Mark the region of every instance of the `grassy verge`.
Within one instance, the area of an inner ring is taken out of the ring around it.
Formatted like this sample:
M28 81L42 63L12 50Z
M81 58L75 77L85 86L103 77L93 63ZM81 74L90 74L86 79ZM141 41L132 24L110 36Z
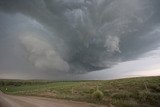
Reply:
M4 93L18 95L25 95L40 96L63 99L88 102L93 103L109 105L111 104L115 106L116 107L160 107L160 77L156 76L158 77L149 77L131 78L114 80L98 81L35 81L31 81L11 80L0 80L1 85L0 88ZM95 99L92 95L97 89L97 87L103 94L103 98L100 100ZM15 84L18 83L19 85Z

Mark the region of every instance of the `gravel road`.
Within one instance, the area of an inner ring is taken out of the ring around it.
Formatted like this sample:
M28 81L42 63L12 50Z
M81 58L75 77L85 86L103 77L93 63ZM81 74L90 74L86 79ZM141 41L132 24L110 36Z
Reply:
M0 93L0 107L105 107L107 106L95 105L93 104L80 102L70 101L56 99L46 98L40 97L24 96L19 96L9 95L3 94L1 91Z

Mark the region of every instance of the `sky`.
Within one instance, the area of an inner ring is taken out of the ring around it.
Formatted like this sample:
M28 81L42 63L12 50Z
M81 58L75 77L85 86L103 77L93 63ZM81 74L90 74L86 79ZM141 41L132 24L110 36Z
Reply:
M0 0L0 79L39 79L64 80L99 79L103 80L139 76L151 76L160 75L160 13L159 9L160 1L156 0Z

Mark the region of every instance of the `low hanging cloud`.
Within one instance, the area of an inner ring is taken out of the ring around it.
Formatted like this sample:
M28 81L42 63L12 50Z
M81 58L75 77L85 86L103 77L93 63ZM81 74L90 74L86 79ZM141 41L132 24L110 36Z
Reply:
M33 65L34 63L34 66L40 69L50 69L58 71L68 71L69 69L69 65L60 57L49 43L41 38L39 38L31 34L29 35L27 35L21 38L22 43L24 46L26 50L29 54L28 55L28 59Z
M155 0L151 1L152 0L75 0L22 0L0 0L0 12L12 15L22 14L26 17L31 21L38 23L42 26L39 30L44 34L35 33L38 31L33 27L33 29L25 28L29 32L34 32L34 34L31 33L25 34L27 32L19 31L22 33L16 38L20 38L19 41L25 51L27 56L27 60L37 68L52 71L63 71L68 72L81 73L109 68L116 64L121 62L135 59L142 54L158 47L160 36L155 34L151 36L149 36L155 29L159 28L160 20L160 14L159 9L160 2ZM7 19L1 19L1 22L4 21L7 23ZM21 21L15 23L23 23ZM34 25L27 25L32 26ZM15 31L19 32L18 30Z

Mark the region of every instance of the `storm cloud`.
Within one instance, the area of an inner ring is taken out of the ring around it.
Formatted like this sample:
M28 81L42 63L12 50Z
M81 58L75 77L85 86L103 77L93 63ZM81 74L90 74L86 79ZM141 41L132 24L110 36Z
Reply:
M111 68L116 64L131 60L134 60L140 57L144 54L159 47L160 35L159 33L160 29L160 13L159 9L160 2L157 0L0 0L0 56L1 72L12 69L13 71L26 72L45 71L49 75L53 73L53 75L70 73L76 74Z

